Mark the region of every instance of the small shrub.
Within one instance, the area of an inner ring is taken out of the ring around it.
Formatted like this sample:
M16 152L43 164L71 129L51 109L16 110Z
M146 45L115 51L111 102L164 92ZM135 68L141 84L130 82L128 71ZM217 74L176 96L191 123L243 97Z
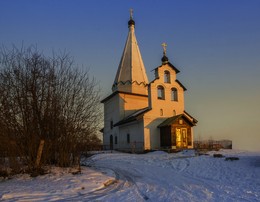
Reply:
M37 177L37 176L46 174L46 171L42 168L35 168L30 171L29 172L31 177Z
M225 161L230 161L239 160L239 158L237 157L227 157L226 156Z
M213 154L213 157L216 158L222 158L225 157L221 154Z
M0 170L0 177L3 177L4 179L8 177L9 175L9 173L5 170Z

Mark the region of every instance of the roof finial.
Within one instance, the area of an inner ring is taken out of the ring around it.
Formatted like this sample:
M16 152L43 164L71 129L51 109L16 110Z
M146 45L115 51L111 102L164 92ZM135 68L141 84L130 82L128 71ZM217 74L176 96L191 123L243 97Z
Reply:
M131 27L135 25L135 21L133 19L133 10L131 7L130 12L130 20L128 22L128 27Z
M166 50L167 44L165 42L161 44L163 48L163 55L166 56Z
M165 42L161 44L163 48L163 56L161 60L162 62L162 64L164 64L168 63L168 59L166 55L166 49L167 45Z
M134 9L130 8L130 18L132 21L133 17L133 10Z

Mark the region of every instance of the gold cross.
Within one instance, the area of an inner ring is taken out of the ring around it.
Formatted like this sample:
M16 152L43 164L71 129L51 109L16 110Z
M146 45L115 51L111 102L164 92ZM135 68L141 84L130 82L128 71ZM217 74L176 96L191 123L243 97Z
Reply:
M163 54L166 55L166 50L167 44L165 42L161 44L163 48Z
M131 7L130 12L130 19L133 19L133 9Z

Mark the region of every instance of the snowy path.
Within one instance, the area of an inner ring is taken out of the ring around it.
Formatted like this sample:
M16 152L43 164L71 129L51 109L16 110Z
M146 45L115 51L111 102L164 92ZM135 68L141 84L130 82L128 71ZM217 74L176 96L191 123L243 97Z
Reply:
M165 159L164 157L161 163L159 158L141 158L140 160L138 155L135 157L138 159L128 158L123 153L124 157L117 160L113 159L114 155L105 155L105 159L98 159L98 161L93 161L91 164L98 168L108 168L114 171L117 176L119 177L118 182L123 183L127 186L122 186L120 190L114 190L112 195L108 194L105 199L109 201L115 199L115 194L117 200L132 201L144 201L148 200L153 201L176 201L184 198L189 201L198 201L202 201L201 199L209 200L208 195L213 195L206 190L207 189L200 190L194 186L190 189L181 182L190 182L194 180L187 176L181 174L190 164L189 158L175 159L176 163L172 164L171 162L173 159ZM200 189L204 186L199 185ZM194 195L192 192L198 192ZM198 184L198 180L194 183ZM199 190L202 193L198 193ZM111 164L111 159L113 163Z
M92 157L90 164L98 168L102 168L111 169L117 176L118 183L124 183L120 190L115 190L103 198L103 200L111 201L115 200L119 201L173 201L260 201L260 168L253 165L256 157L245 157L236 162L228 162L223 159L215 159L211 156L193 157L188 157L184 158L183 156L178 157L173 155L158 152L153 154L139 155L117 154L105 154ZM246 164L246 168L239 166Z
M135 201L139 202L146 201L164 202L171 201L222 201L260 201L260 153L255 153L243 152L228 150L230 151L220 151L226 156L238 156L240 160L231 162L225 161L223 157L218 159L212 157L213 152L208 156L201 156L195 157L192 152L186 152L175 154L169 154L162 152L154 152L141 155L117 153L97 154L83 161L90 167L82 167L82 175L75 175L57 168L53 168L52 174L31 178L25 175L19 176L11 180L0 180L0 201L72 201L123 201L130 202Z

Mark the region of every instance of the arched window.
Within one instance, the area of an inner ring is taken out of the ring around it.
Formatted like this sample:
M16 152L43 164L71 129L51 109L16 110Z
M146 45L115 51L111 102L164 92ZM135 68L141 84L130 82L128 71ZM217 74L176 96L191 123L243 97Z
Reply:
M169 71L165 71L164 74L164 82L166 83L170 83L170 75Z
M171 100L174 101L178 101L178 92L176 88L172 88L171 91Z
M130 134L127 134L127 143L130 143Z
M164 87L162 86L158 86L157 89L158 99L165 99Z

